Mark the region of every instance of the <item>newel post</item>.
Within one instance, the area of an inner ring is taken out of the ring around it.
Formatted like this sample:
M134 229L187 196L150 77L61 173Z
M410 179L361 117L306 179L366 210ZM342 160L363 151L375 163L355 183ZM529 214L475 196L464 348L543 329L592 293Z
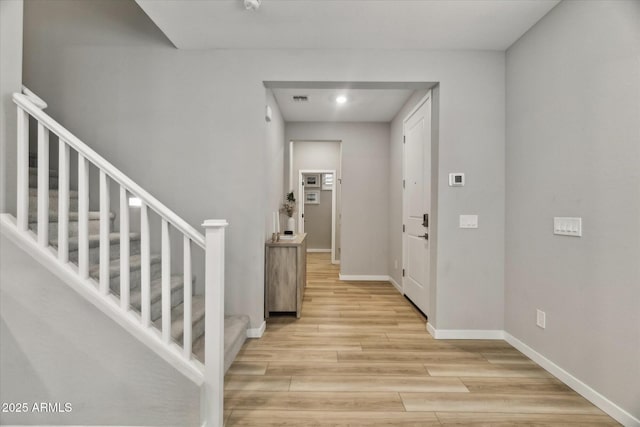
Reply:
M203 223L205 230L205 349L205 377L201 412L207 427L223 427L224 352L224 285L225 245L225 229L228 224L225 220L208 220Z

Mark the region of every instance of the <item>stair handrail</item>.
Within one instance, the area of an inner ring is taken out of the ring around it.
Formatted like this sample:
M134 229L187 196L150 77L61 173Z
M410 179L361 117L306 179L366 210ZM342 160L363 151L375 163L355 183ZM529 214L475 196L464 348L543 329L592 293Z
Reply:
M202 248L205 249L205 239L203 235L183 219L145 190L130 178L84 143L50 116L34 103L32 97L24 94L13 93L13 101L35 118L50 131L66 142L70 146L81 154L88 160L106 173L113 180L125 188L132 194L140 199L151 209ZM33 92L29 92L39 99Z
M42 99L29 89L26 86L22 85L22 92L28 99L32 101L34 105L41 109L46 109L49 105Z

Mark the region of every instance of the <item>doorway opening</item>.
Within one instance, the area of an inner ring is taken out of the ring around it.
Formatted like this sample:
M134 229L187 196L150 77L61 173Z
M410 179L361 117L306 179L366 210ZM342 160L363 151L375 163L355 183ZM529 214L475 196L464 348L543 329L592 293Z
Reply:
M337 263L336 254L337 196L336 183L336 170L307 170L301 169L298 175L298 200L300 200L300 208L298 212L298 233L307 233L308 248L306 252L330 252L332 265Z
M405 271L423 262L423 258L411 261L405 251L403 180L405 176L404 131L404 120L418 105L423 97L433 89L433 145L434 149L430 180L433 212L429 219L431 229L429 233L431 249L427 265L422 265L423 276L429 277L430 288L424 288L422 298L410 297L424 313L435 316L435 303L432 311L428 309L429 301L435 301L437 236L437 166L439 85L435 82L320 82L264 81L265 87L270 91L283 123L284 147L284 186L286 192L294 191L300 212L294 214L296 231L309 231L309 210L317 207L314 202L329 199L312 187L302 188L303 173L317 173L311 180L316 183L322 179L322 171L335 170L336 200L336 212L334 220L333 262L340 263L339 280L344 281L389 281L400 293L405 294ZM303 144L332 144L340 146L340 167L316 161L320 157L314 154L306 155L303 164L295 162ZM311 241L310 249L327 249L322 247L315 248Z
M340 264L341 246L341 172L342 140L291 140L289 144L289 175L290 188L295 191L298 202L298 209L296 215L296 232L301 233L307 233L307 242L308 252L331 252L331 264Z

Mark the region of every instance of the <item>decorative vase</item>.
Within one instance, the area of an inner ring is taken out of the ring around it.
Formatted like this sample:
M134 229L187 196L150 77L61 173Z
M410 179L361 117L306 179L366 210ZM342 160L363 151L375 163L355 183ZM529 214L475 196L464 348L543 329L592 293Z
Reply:
M287 222L286 229L287 231L291 231L295 233L295 218L293 217L288 217Z

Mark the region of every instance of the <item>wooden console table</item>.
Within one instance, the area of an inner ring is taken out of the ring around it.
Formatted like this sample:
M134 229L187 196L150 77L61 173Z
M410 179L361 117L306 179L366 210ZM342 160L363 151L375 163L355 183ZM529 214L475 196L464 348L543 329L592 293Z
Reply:
M297 234L295 239L275 242L268 241L265 245L265 317L269 318L270 312L296 312L296 318L300 318L302 304L306 282L306 234Z

